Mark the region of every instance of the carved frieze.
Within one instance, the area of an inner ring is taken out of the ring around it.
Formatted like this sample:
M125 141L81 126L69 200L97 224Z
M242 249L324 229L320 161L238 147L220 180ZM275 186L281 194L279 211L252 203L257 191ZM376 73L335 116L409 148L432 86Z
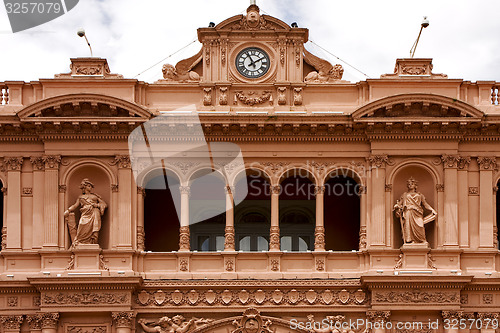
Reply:
M47 292L42 294L41 302L43 306L56 306L60 305L75 306L83 306L87 305L89 306L125 304L129 301L128 295L125 293L94 292L93 292L87 292L64 293L60 292Z
M107 326L103 325L82 326L77 326L71 325L67 327L67 333L107 333Z
M446 292L442 291L438 291L430 292L418 290L414 290L410 291L374 291L373 303L390 303L397 304L395 303L406 304L423 303L427 304L432 303L444 304L449 303L458 303L460 300L460 296L458 292L452 291Z
M270 100L272 93L271 91L266 90L261 92L251 91L247 92L249 93L245 93L242 91L236 91L235 94L236 98L243 103L243 104L252 106L263 103Z

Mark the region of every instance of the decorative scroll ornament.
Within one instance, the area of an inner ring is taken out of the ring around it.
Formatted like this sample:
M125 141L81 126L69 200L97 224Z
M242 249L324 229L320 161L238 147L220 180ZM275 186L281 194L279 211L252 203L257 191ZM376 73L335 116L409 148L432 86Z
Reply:
M315 226L315 244L314 244L316 252L317 251L324 251L325 249L325 228L321 226L317 226L316 228Z
M41 324L42 315L39 313L32 315L27 315L26 317L30 330L40 330L42 329Z
M265 103L263 102L269 101L272 95L271 91L266 90L259 93L254 91L249 91L247 95L246 93L245 95L243 91L236 91L235 93L235 97L244 104L252 106L258 104Z
M180 258L179 261L179 269L184 272L189 270L188 269L189 262L187 258Z
M113 165L118 165L119 168L131 168L131 163L130 156L126 155L117 155L116 157L115 155L114 161L110 164Z
M94 325L90 326L68 326L67 331L67 333L107 333L107 327L103 325L98 326Z
M225 238L224 249L228 251L234 251L235 247L235 231L233 226L226 226L225 229Z
M459 156L458 159L457 164L458 168L464 170L462 169L467 169L471 161L471 157L469 157Z
M45 306L50 305L80 305L78 306L87 305L99 305L124 304L128 302L128 297L126 293L110 293L81 292L77 293L58 293L46 294L42 296L42 302Z
M302 94L303 88L299 88L294 88L294 105L299 106L297 105L302 105L303 99Z
M492 170L496 169L497 165L496 164L496 157L486 157L482 156L484 157L479 157L478 156L477 161L480 167L480 170Z
M235 271L234 270L234 260L231 258L226 258L225 261L225 270L229 272Z
M367 314L368 319L373 322L385 322L389 321L389 320L391 313L390 311L368 311Z
M43 171L45 167L45 164L42 157L40 156L33 156L29 158L33 166L33 170L36 171Z
M239 322L235 319L232 324L237 328L234 330L230 333L273 333L270 327L273 321L269 320L264 321L260 315L260 313L257 309L253 308L248 308L250 309L245 310L242 317Z
M282 28L272 23L267 21L264 17L260 15L259 11L259 7L256 5L250 5L247 9L247 15L242 17L240 21L236 23L232 26L232 30L248 30L252 31L259 30L274 30L277 28Z
M287 88L285 87L279 87L277 88L278 96L278 105L286 105L287 101L286 100L286 92Z
M41 328L44 329L56 329L58 324L59 318L59 313L45 313L41 314Z
M270 238L269 249L272 250L280 250L280 230L278 226L271 226L270 231Z
M208 106L212 105L212 88L205 88L203 89L204 93L203 102L204 106Z
M458 320L464 317L464 311L456 311L451 310L453 311L441 311L442 317L443 319L447 319L452 320L456 319Z
M220 87L219 89L220 93L219 98L219 105L227 105L228 103L228 94L227 96L228 87Z
M6 165L8 171L20 171L22 166L23 161L23 157L5 157L3 163L4 161L4 165Z
M280 263L279 259L275 258L274 258L272 259L271 260L271 270L274 271L279 271L280 267Z
M137 226L137 247L139 251L144 251L145 247L145 234L144 227L142 226Z
M7 248L7 227L5 226L3 226L1 232L2 232L1 239L1 249L3 250Z
M366 249L367 243L367 230L366 226L362 226L360 227L359 238L359 249L361 250Z
M442 154L441 159L445 168L456 168L459 160L459 157L454 155L443 155Z
M385 165L389 160L387 155L373 155L369 157L368 160L371 164L377 168L381 168L386 166Z
M325 269L325 260L323 258L320 258L316 259L316 270L319 271L324 271Z
M190 249L190 231L189 226L181 226L179 230L180 235L179 236L179 249L185 251L189 251Z
M429 292L417 290L412 291L398 291L376 292L374 294L374 300L378 303L426 303L424 304L433 303L443 304L450 303L459 303L459 294L456 292Z
M59 155L45 155L42 157L45 165L45 169L58 169L61 162L61 156Z

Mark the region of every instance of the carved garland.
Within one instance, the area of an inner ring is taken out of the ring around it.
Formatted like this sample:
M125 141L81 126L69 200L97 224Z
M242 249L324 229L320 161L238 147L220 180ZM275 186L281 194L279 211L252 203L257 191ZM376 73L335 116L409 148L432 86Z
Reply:
M260 93L260 95L256 92L255 91L251 91L246 95L241 91L236 91L234 96L244 104L252 106L258 104L260 104L264 102L269 101L272 95L271 91L269 91L265 90Z

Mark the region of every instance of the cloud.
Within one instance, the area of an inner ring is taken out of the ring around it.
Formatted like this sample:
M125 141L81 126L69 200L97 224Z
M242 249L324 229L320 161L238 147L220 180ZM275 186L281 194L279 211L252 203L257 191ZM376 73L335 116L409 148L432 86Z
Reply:
M365 0L345 2L323 0L293 1L263 0L257 2L264 12L282 19L288 23L295 21L302 27L310 28L310 39L337 56L373 77L392 72L396 58L408 57L410 48L417 36L423 15L429 16L430 26L424 30L416 53L417 57L434 57L434 72L447 74L452 78L463 78L469 80L497 80L500 76L500 40L498 36L500 21L496 17L500 11L500 1L486 0L479 3L462 0L452 1L444 0L438 1L422 0L417 3L397 1L371 1ZM36 80L40 78L51 78L54 74L69 71L70 57L90 56L87 44L75 34L79 27L85 28L95 56L107 58L112 72L131 78L196 39L196 29L212 21L218 23L227 18L245 12L247 3L241 1L221 0L190 0L174 2L157 0L136 1L132 0L83 0L72 10L65 15L38 27L12 35L5 11L0 8L0 43L2 50L0 65L0 80ZM202 45L197 42L163 62L174 63L197 52ZM141 80L152 82L161 77L161 64L137 77ZM364 76L344 64L347 78L352 81L364 80ZM335 63L339 61L320 49L310 46L317 54Z

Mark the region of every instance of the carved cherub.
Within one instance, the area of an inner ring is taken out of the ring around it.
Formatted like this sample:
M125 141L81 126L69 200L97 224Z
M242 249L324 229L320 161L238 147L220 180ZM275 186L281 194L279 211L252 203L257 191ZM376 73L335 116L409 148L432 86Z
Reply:
M149 326L145 319L139 319L138 322L142 327L145 332L152 333L189 333L202 326L206 325L212 321L211 319L195 318L194 317L187 321L185 319L182 315L177 315L170 318L167 316L161 317L157 323L153 322L153 327Z
M198 64L202 57L202 48L198 53L191 57L183 60L177 63L175 67L171 64L167 64L163 65L162 71L164 79L169 81L190 82L195 82L200 81L200 74L190 70L197 64Z
M334 66L329 62L314 55L304 49L304 58L305 62L314 67L318 71L313 71L307 74L305 78L305 82L317 82L324 83L342 79L344 69L341 65L337 64Z

